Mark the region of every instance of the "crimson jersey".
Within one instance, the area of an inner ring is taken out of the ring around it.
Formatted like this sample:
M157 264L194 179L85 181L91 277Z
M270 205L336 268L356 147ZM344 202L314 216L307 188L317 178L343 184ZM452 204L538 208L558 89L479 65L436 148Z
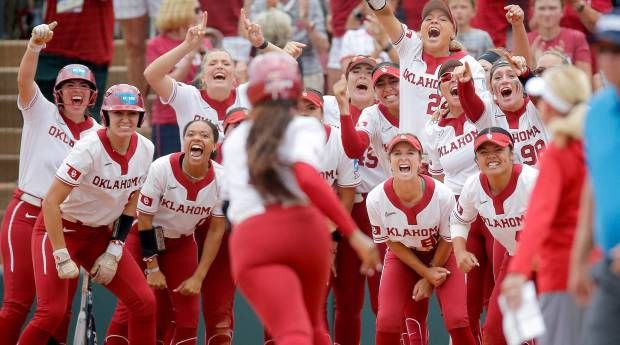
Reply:
M211 167L203 179L194 181L187 177L182 170L183 153L179 152L158 158L151 166L146 180L141 190L137 208L142 213L153 215L153 225L163 227L165 237L176 238L192 234L194 230L211 216L224 217L221 207L221 189L219 184L222 179L223 167L211 160Z
M133 192L140 190L147 176L148 170L152 160L154 149L152 142L138 133L134 133L131 138L129 148L124 156L113 150L112 146L106 134L106 129L101 129L79 140L57 170L56 177L67 185L74 187L70 194L60 206L63 217L71 221L76 221L88 226L95 227L110 225L120 216Z
M382 243L388 241L399 242L408 247L427 252L436 246L440 237L450 242L450 226L449 217L455 204L455 199L450 189L441 183L427 176L423 176L425 187L422 198L414 207L408 207L402 204L393 188L393 178L390 178L376 187L370 192L366 201L369 219L372 227L373 238L376 243Z
M475 159L474 142L477 135L477 130L474 124L467 120L466 115L462 115L457 118L443 118L438 121L429 121L426 126L428 155L430 161L429 166L429 172L433 175L444 175L444 183L451 189L454 194L459 195L464 184L468 177L479 172Z
M57 170L66 156L80 138L91 132L101 128L99 124L89 117L83 123L74 123L59 113L57 106L45 98L37 86L35 95L28 105L23 106L18 102L18 107L21 111L24 121L21 138L18 188L27 193L42 199L45 197Z
M403 25L403 31L399 39L394 42L400 59L400 107L401 113L399 130L404 133L412 133L419 137L422 143L426 142L424 126L440 104L442 99L438 89L439 82L437 74L442 63L451 59L456 59L464 63L467 62L470 66L477 90L481 92L486 89L485 72L479 63L471 56L463 52L455 52L448 56L439 58L433 57L423 51L423 44L418 34Z
M460 237L467 238L470 224L480 215L486 227L497 241L503 245L511 256L515 254L517 239L517 232L521 230L523 226L524 215L528 206L529 198L535 184L539 171L527 165L514 164L511 178L505 189L499 194L495 196L492 195L487 177L482 174L473 175L466 181L457 204L452 213L450 230L452 237Z
M327 138L322 155L319 172L325 181L331 186L335 184L340 187L356 187L360 185L361 179L358 169L357 160L351 159L347 157L344 151L342 141L340 129L334 126L324 125Z

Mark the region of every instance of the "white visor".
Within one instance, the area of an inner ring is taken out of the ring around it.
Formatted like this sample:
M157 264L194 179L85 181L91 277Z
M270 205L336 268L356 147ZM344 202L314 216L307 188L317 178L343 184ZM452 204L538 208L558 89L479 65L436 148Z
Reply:
M565 101L555 94L551 88L543 78L539 77L536 77L529 79L525 86L525 89L528 95L536 96L540 97L548 103L554 108L558 111L562 113L567 113L571 109L571 105Z

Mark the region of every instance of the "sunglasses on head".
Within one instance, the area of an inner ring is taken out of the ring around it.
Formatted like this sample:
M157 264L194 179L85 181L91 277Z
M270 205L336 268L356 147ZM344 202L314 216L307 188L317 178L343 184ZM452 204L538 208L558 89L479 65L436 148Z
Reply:
M440 76L440 82L447 82L451 80L452 80L453 74L452 72L446 72Z

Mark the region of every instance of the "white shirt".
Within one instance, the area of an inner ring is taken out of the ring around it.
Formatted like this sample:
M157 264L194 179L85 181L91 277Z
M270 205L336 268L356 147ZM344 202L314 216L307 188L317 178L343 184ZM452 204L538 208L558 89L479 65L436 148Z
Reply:
M325 95L323 98L323 122L330 125L340 127L340 112L338 104L335 96Z
M511 134L514 141L514 152L518 159L521 163L537 167L540 156L549 141L549 136L542 120L534 104L528 99L525 100L526 104L525 108L518 117L518 121L509 122L506 115L492 99L488 98L482 98L485 108L481 116L474 124L480 130L494 126L503 128ZM516 120L516 116L511 118Z
M362 159L359 160L360 172L362 179L362 183L358 191L362 193L367 193L383 181L389 176L390 167L388 154L386 150L390 142L399 132L397 119L390 116L388 110L382 105L376 104L364 109L359 118L355 130L367 132L370 142L370 144Z
M475 161L474 142L477 135L477 128L463 115L458 118L444 118L439 121L429 121L426 126L429 163L429 172L433 175L444 175L444 184L450 188L455 195L460 195L462 187L469 176L477 174L479 170Z
M517 232L521 230L523 226L524 215L526 211L530 196L539 172L531 166L516 164L513 169L511 180L503 192L496 196L491 196L487 177L481 174L470 176L466 182L456 206L452 213L450 230L452 237L460 237L467 238L470 224L480 215L485 225L497 241L503 245L511 256L515 254L517 239Z
M249 171L247 159L246 144L249 132L253 124L250 119L241 123L229 136L223 143L223 160L225 183L225 194L230 203L228 210L228 217L233 224L237 224L252 216L260 214L265 212L265 206L272 200L264 200L253 186L249 183ZM310 165L319 171L325 142L325 131L318 119L307 117L295 116L288 125L282 138L277 152L281 165L278 173L281 181L293 195L301 201L306 201L307 197L300 188L290 167L293 163L302 162Z
M425 189L421 200L414 207L407 207L401 203L393 188L393 178L390 178L376 187L369 193L366 203L375 243L382 243L388 241L399 242L408 247L423 251L430 251L437 245L440 236L447 241L451 241L449 216L455 204L455 199L451 191L442 183L424 175Z
M331 186L335 184L340 187L356 187L360 185L361 179L358 167L357 160L351 159L346 156L342 142L340 129L334 126L324 125L327 138L321 158L320 169L320 173L324 180Z
M56 105L46 99L37 86L35 95L29 104L23 107L18 103L18 107L22 114L24 121L21 138L20 153L18 188L27 193L42 199L45 197L59 166L77 141L88 133L92 132L103 127L90 118L79 124L74 124L60 114Z
M221 207L220 187L218 182L222 180L223 167L212 161L212 167L204 178L198 181L193 181L184 174L181 167L183 154L179 152L161 157L154 161L149 170L148 176L141 190L137 207L138 211L147 214L153 215L153 225L163 227L165 237L176 238L192 234L197 226L205 222L211 216L224 217Z
M340 61L345 58L360 55L371 56L375 49L375 40L367 31L366 26L362 26L357 29L351 29L346 31L342 39L342 44L340 54ZM378 57L382 61L391 61L388 54L384 52L381 52Z
M92 227L105 226L112 224L122 213L132 193L139 190L146 179L149 167L152 161L154 146L151 141L136 132L132 137L126 155L120 155L113 150L110 142L106 135L106 129L99 130L79 140L57 170L56 177L63 182L75 188L70 193L60 207L64 219L75 220Z
M470 66L477 91L481 92L486 89L485 72L479 63L472 57L464 52L456 52L446 58L435 58L423 53L423 44L417 33L403 25L403 34L394 44L400 57L400 107L401 111L400 122L400 128L402 133L413 133L420 139L423 144L427 141L425 137L425 124L441 103L441 96L438 89L439 82L437 74L442 63L451 59L457 59L462 62L467 62Z

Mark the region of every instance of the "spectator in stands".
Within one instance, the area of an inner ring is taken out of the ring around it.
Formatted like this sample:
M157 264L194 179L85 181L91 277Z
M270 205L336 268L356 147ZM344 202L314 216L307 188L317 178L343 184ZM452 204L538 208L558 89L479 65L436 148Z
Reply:
M274 7L259 13L254 19L257 24L262 28L263 35L266 40L280 48L284 48L287 42L291 41L292 33L292 24L291 17L280 9Z
M471 27L471 22L476 13L476 7L475 0L449 0L450 9L458 26L457 41L464 45L468 53L477 59L479 58L482 53L489 49L494 47L492 40L489 34L485 31Z
M489 33L496 47L510 47L507 43L507 35L509 28L508 23L504 20L505 8L509 5L517 5L527 12L524 15L525 19L530 17L528 12L530 0L477 0L477 11L476 16L472 22L472 26L483 30Z
M293 41L307 44L304 49L300 58L300 64L303 75L303 80L304 86L324 92L324 73L319 58L320 55L327 54L329 47L325 26L325 17L319 0L308 0L307 14L303 17L300 8L301 1L295 0L281 0L277 1L257 0L247 0L251 2L251 11L253 20L261 12L270 8L272 4L283 10L291 17L293 25Z
M156 27L159 33L147 43L146 60L149 65L157 58L183 42L188 29L197 23L201 10L197 0L163 0L156 19ZM171 106L162 103L158 97L153 102L151 114L152 140L155 145L155 157L166 155L180 150L179 127L176 120L175 113ZM176 80L191 84L200 66L201 60L201 54L205 53L207 46L202 49L194 51L187 55L169 72L169 76Z
M342 40L347 28L347 20L354 10L361 2L358 0L345 0L333 1L329 1L329 8L330 12L328 16L327 25L327 31L330 32L332 37L327 66L327 93L331 93L332 86L340 77L342 73L340 61Z
M549 68L564 65L571 65L570 60L566 56L559 52L554 50L550 50L543 53L538 59L536 63L536 68L532 71L536 76L541 76L544 71Z
M114 0L114 16L120 25L125 44L125 57L127 69L127 79L123 81L136 86L144 96L148 95L148 86L142 74L145 68L145 63L146 41L148 37L149 18L153 18L157 15L161 0Z
M591 58L589 46L583 33L573 29L564 28L560 27L560 22L564 8L562 0L533 0L534 10L533 14L538 26L537 30L533 31L528 34L528 38L532 48L532 52L534 59L538 60L542 53L551 49L557 50L567 56L575 66L581 69L589 75L592 74Z
M45 18L46 23L57 21L62 29L56 32L53 40L49 42L41 54L35 79L43 95L52 102L54 101L53 92L56 77L61 68L69 64L76 63L86 65L95 75L98 90L105 90L108 77L108 70L112 60L113 52L113 41L114 19L112 2L99 0L95 1L85 1L81 4L66 6L62 6L63 2L55 0L48 0ZM99 119L99 112L104 92L99 92L97 101L92 113L94 118Z

